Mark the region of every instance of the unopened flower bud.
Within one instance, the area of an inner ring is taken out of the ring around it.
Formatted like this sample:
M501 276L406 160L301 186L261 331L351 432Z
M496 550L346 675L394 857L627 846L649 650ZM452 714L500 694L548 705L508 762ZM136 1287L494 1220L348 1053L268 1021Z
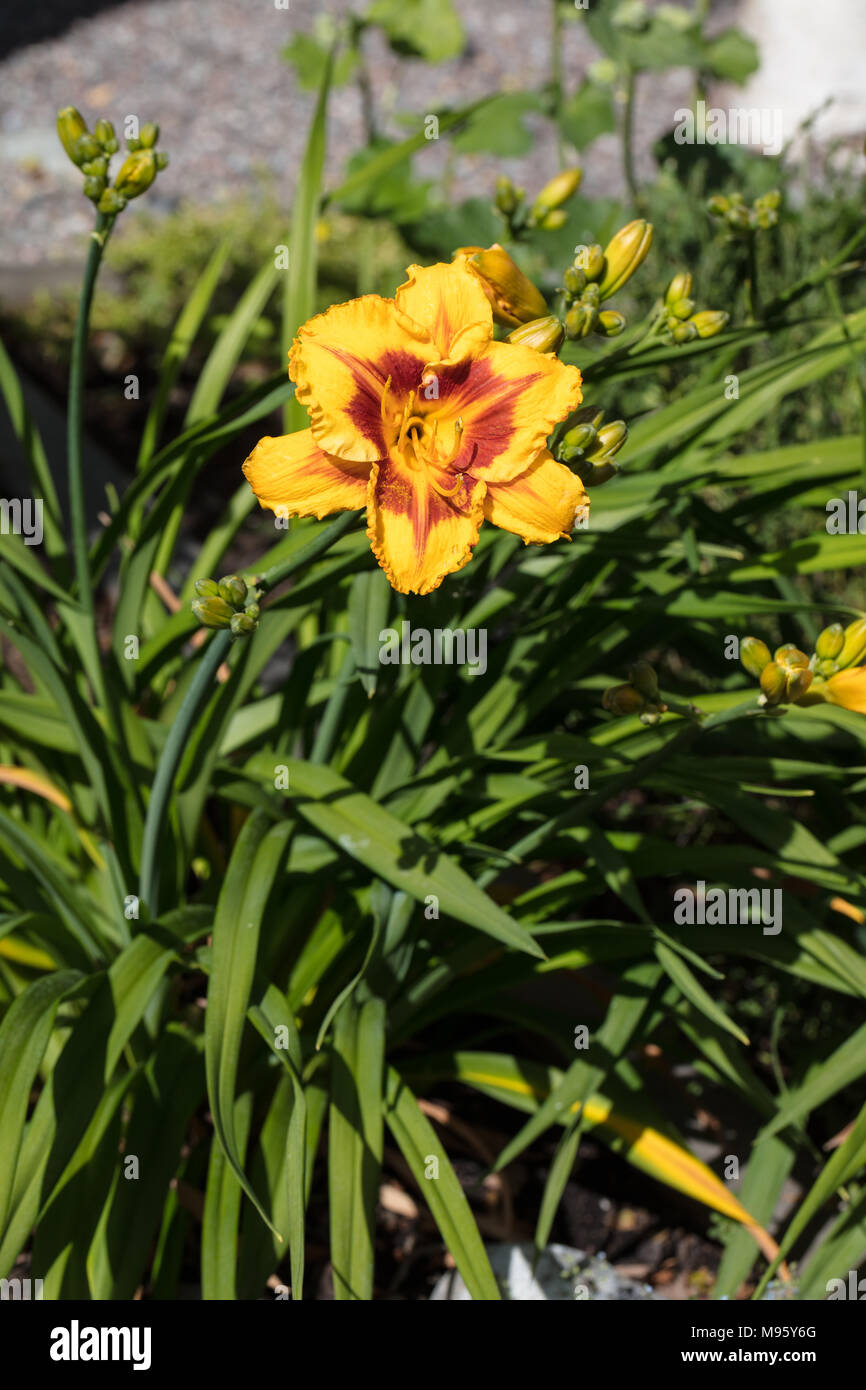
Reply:
M698 331L695 325L689 321L683 322L675 321L671 327L671 333L673 338L676 343L681 344L692 341L698 337Z
M577 167L560 173L547 183L537 196L532 209L533 218L541 220L545 214L560 208L573 196L580 184L583 171Z
M219 592L217 581L207 578L203 578L194 580L194 588L197 596L201 598L212 596L217 596Z
M257 622L252 616L245 612L234 613L231 619L230 625L232 634L236 636L245 635L254 631L257 626Z
M665 304L669 307L681 299L688 298L691 294L693 276L688 272L680 272L673 279L665 292L664 299Z
M87 155L79 153L78 142L87 132L87 125L83 118L76 108L69 106L59 111L57 117L57 133L65 151L72 162L79 165L86 160Z
M655 670L647 660L640 660L633 665L629 672L629 679L632 686L647 700L654 703L659 699L659 688Z
M555 354L563 342L565 334L561 321L553 315L546 315L519 326L507 335L506 341L513 344L523 345L545 354Z
M559 453L560 457L563 461L570 461L578 457L582 454L596 442L597 436L596 430L591 423L585 422L575 426L566 433L561 441Z
M117 152L118 144L113 124L105 118L100 118L96 123L94 130L95 137L101 145L106 154L111 154Z
M796 701L807 692L813 681L813 672L807 667L793 671L788 674L786 682L786 698L790 701Z
M555 209L546 213L536 221L536 225L543 230L552 231L557 230L567 222L567 214L564 209Z
M167 167L169 163L169 156L166 152L160 151L154 151L155 164L157 171L160 171Z
M494 243L491 247L480 251L473 248L461 248L455 254L459 256L471 252L464 262L478 277L491 304L494 319L501 324L513 327L544 317L548 314L546 301L538 289L520 269L500 244Z
M598 327L606 337L616 337L625 329L627 322L625 316L617 311L606 310L600 312Z
M774 662L769 662L763 669L760 676L760 685L766 703L773 705L778 703L785 695L787 680L786 674L782 667Z
M495 202L499 211L508 216L516 210L521 200L519 193L512 182L507 176L502 175L497 178Z
M83 134L76 142L74 149L74 162L81 167L86 163L102 155L102 148L98 141L90 134Z
M105 189L105 177L91 175L84 179L83 192L86 197L92 201L97 202L99 201Z
M105 215L113 216L119 213L126 205L126 199L120 194L116 188L106 188L102 194L97 205L99 211Z
M833 660L838 657L843 648L845 640L845 631L840 623L834 623L822 630L817 639L815 646L815 653L819 659L829 659Z
M695 307L695 302L692 298L684 297L669 304L669 312L677 319L683 321L687 319L694 313Z
M634 715L644 709L645 703L643 697L628 683L606 689L602 698L603 707L615 715Z
M202 626L210 628L226 628L230 627L234 614L229 605L219 596L209 596L192 601L191 607L194 614Z
M692 315L689 321L696 329L699 338L704 339L712 337L723 330L729 319L729 314L725 311L704 310Z
M139 196L147 190L153 182L157 171L155 158L152 151L143 149L128 155L121 167L115 181L115 188L120 195L127 199Z
M248 616L257 621L260 616L260 609L259 604L255 602L251 602L246 604L244 611Z
M563 280L563 284L566 291L569 295L576 298L581 294L585 287L587 282L586 275L584 271L574 266L570 266L564 273Z
M746 636L740 644L740 659L746 671L755 678L759 678L767 665L771 660L771 655L768 646L761 640L751 636Z
M104 155L88 161L81 166L82 173L89 177L97 177L104 180L106 174L108 169L108 160Z
M807 668L809 664L808 656L793 643L787 643L777 648L773 658L775 662L790 671Z
M566 336L572 340L586 337L593 331L598 319L598 312L591 304L577 303L568 310L565 321Z
M247 595L247 586L244 580L238 576L233 574L220 579L218 586L218 592L220 597L233 608L238 609L242 608Z
M591 459L611 458L622 448L628 436L628 429L624 421L618 420L604 425L598 430L595 444L586 452Z
M638 268L645 258L652 242L653 230L652 224L643 219L636 219L619 230L605 249L605 273L600 285L601 299L606 299L618 292Z
M846 627L843 646L836 659L840 668L844 668L854 665L866 650L866 616L855 620Z
M574 261L575 268L584 272L588 282L595 282L600 278L604 270L605 262L604 250L598 243L580 247Z
M140 126L139 135L140 144L142 148L152 148L157 142L159 135L159 125L153 122L147 122Z

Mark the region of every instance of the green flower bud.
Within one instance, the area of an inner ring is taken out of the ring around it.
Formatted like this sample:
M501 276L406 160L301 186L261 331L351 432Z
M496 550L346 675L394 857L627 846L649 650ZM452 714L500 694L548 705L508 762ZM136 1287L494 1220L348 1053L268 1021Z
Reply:
M599 312L599 328L606 337L616 337L625 329L627 322L624 315L616 311L607 310Z
M108 169L108 159L104 156L100 156L87 162L81 166L82 173L88 176L94 176L104 179Z
M841 669L854 665L866 650L866 616L855 620L846 627L843 646L837 657L837 663Z
M598 317L598 312L592 305L577 303L570 308L566 316L565 325L566 336L571 340L585 338L594 330Z
M736 230L748 230L751 225L751 219L749 211L745 208L741 206L731 206L726 213L726 220L730 226Z
M829 659L833 660L838 657L843 648L845 640L845 631L840 623L834 623L822 630L817 639L815 647L815 652L819 659Z
M219 592L217 582L212 579L197 579L194 583L194 588L197 596L203 598L211 596L217 596Z
M140 127L139 135L140 145L143 148L152 148L157 143L159 135L159 125L153 122L147 122Z
M545 354L556 354L564 339L565 333L561 322L556 316L546 315L521 325L508 334L505 340L509 343L526 346Z
M129 136L125 139L126 146L128 151L133 152L139 151L142 147L141 141L139 137Z
M76 140L74 162L80 166L102 155L102 147L91 134L84 134Z
M763 671L771 659L770 651L767 645L761 640L747 635L740 644L740 659L746 671L755 678L760 678Z
M169 156L166 152L159 151L154 152L155 163L157 171L160 171L167 167L169 163Z
M673 279L665 292L664 299L665 305L670 306L678 301L690 297L693 278L690 272L680 272Z
M786 698L790 701L796 701L807 692L813 681L813 673L808 667L804 669L798 669L788 675L786 682Z
M562 461L570 461L579 456L596 442L597 436L596 430L591 423L587 422L575 426L566 433L561 442L559 454Z
M582 295L581 300L584 304L588 304L594 308L598 307L600 303L600 293L598 284L594 283L589 283L585 288Z
M616 715L631 715L639 713L645 706L645 702L642 696L628 683L606 689L602 698L602 704L605 709Z
M87 158L87 154L79 156L78 145L79 140L87 134L87 125L83 118L76 108L69 106L59 111L57 117L57 133L65 151L72 162L79 165Z
M563 280L563 284L566 291L569 295L575 298L581 294L587 283L585 271L579 269L574 266L570 266L564 273Z
M669 306L669 312L678 320L683 321L687 319L694 313L695 307L695 300L685 297L673 302Z
M838 671L838 665L835 660L828 658L816 660L814 671L816 675L823 679L827 679Z
M118 144L113 124L105 118L100 118L96 123L94 131L95 138L99 141L103 148L108 154L116 152L118 148Z
M534 216L541 217L546 212L560 208L573 196L580 184L582 177L582 170L578 168L572 168L561 172L546 184L537 196L532 210Z
M203 597L192 601L191 606L193 612L201 625L210 628L228 628L231 624L234 615L232 609L218 596Z
M659 688L656 674L651 664L645 660L640 660L633 665L629 672L629 680L634 689L648 701L655 703L659 697Z
M257 626L256 620L248 614L243 612L233 614L230 624L232 634L235 636L247 635L255 630Z
M619 420L603 425L597 432L597 438L595 444L586 452L590 459L611 458L622 448L628 436L628 430L625 422Z
M760 685L766 703L772 705L779 703L785 694L787 682L786 672L776 662L770 662L763 669L760 676Z
M519 192L507 176L501 175L497 179L495 201L496 207L507 216L511 215L517 208L521 200Z
M707 210L711 215L719 217L724 217L727 213L730 207L730 200L726 197L722 195L714 195L707 201Z
M121 166L115 181L115 188L120 195L127 199L139 196L147 190L153 182L157 172L154 154L150 149L138 151L129 155Z
M555 209L546 213L536 220L536 225L543 230L557 230L567 222L567 214L564 209Z
M99 211L105 215L114 216L124 209L126 205L126 199L120 195L116 188L106 188L102 194L97 205Z
M220 597L234 609L242 608L247 596L247 586L244 580L238 576L234 574L223 577L218 584L218 592Z
M692 341L698 337L698 331L696 327L693 323L688 321L684 322L675 322L671 328L671 333L675 343L682 344Z
M592 282L597 281L601 276L604 270L605 260L603 248L598 244L591 244L580 249L575 258L574 263L575 268L584 272L587 281Z
M649 251L653 235L653 225L642 219L636 219L618 231L605 250L605 274L600 286L601 299L606 299L618 292L640 266Z
M254 602L251 602L246 604L245 611L247 615L257 621L260 616L260 608L258 603Z
M89 176L84 181L83 188L83 192L86 197L95 202L99 201L105 189L105 177Z
M699 338L704 339L712 337L723 330L729 320L729 314L725 311L704 310L692 315L689 321L696 329Z

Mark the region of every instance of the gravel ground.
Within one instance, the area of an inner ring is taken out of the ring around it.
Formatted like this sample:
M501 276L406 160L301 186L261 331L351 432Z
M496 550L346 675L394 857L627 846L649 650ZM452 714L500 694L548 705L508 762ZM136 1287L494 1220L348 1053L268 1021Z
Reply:
M272 171L288 205L305 142L314 96L298 89L294 70L279 58L281 47L300 31L309 32L323 9L340 15L353 8L351 0L291 0L288 12L268 0L133 0L100 8L98 0L43 0L32 15L10 7L0 24L0 138L0 164L4 169L5 196L0 202L0 268L22 270L33 267L77 257L91 221L90 206L80 194L80 176L63 154L53 129L57 108L75 103L90 120L103 113L118 122L128 113L159 121L171 163L147 201L169 207L186 198L211 201L231 197L262 168ZM389 133L404 137L408 128L392 119L399 112L424 113L444 105L459 105L488 92L539 86L549 75L549 0L459 0L469 44L462 58L435 66L396 57L376 33L366 36L370 73L380 110L391 114ZM555 172L555 151L549 131L527 158L505 161L475 155L458 159L453 188L458 197L491 192L497 173L504 170L531 189ZM670 125L673 111L688 96L689 76L682 70L644 84L636 115L641 151ZM354 84L336 90L332 99L327 173L333 181L363 140L359 94ZM604 137L593 148L583 184L588 193L619 191L619 159L613 137ZM565 26L564 67L570 89L597 57L581 22ZM443 166L446 138L418 156L418 174L432 175Z

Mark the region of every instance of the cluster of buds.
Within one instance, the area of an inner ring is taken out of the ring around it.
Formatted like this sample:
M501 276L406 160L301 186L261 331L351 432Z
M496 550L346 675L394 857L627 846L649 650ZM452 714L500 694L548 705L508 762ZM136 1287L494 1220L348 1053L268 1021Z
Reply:
M248 585L239 575L231 574L217 581L206 579L196 580L194 585L197 596L191 603L192 610L201 625L208 628L229 628L234 637L250 634L256 629L260 615L259 603L260 591Z
M676 274L665 292L662 309L664 324L674 342L682 344L695 340L709 338L722 331L729 319L729 313L721 310L701 310L696 312L696 305L692 296L692 275L686 271Z
M647 660L640 660L629 669L629 682L606 689L601 700L603 707L616 716L639 715L641 723L650 725L658 723L660 716L668 710L669 705L662 701L655 670Z
M711 216L725 223L732 232L739 235L749 235L760 229L769 229L778 223L778 211L781 201L781 193L777 190L773 190L753 200L751 207L746 204L742 194L736 193L729 195L715 195L708 200L707 209Z
M529 229L556 230L565 224L567 216L563 206L576 192L581 182L582 170L575 168L563 171L547 183L531 204L527 203L525 190L517 187L505 175L497 179L495 206L505 220L511 238L517 240Z
M66 107L57 114L57 129L59 138L70 159L81 171L84 177L83 193L94 203L101 214L114 218L126 205L127 201L145 192L153 182L157 173L168 165L168 156L154 148L159 137L159 127L154 123L145 123L140 127L138 136L125 139L128 153L113 182L109 185L109 167L112 156L119 151L119 143L112 122L100 117L91 134L83 117L74 107Z
M604 412L593 407L585 407L576 412L573 418L575 422L563 436L555 451L558 460L571 465L586 487L591 487L607 481L619 471L612 460L626 442L628 432L626 424L620 420L603 424Z
M582 339L594 333L607 337L618 336L626 326L626 318L617 311L601 309L601 304L619 291L643 262L652 243L653 226L643 219L636 219L618 231L606 248L593 244L577 248L574 261L564 273L562 291L566 303L565 334L570 339Z
M814 685L819 686L840 672L854 666L866 653L866 618L858 618L845 628L839 623L830 624L819 635L811 657L791 643L778 647L772 656L766 643L748 635L740 644L740 661L748 673L759 680L761 688L759 703L765 707L799 701Z

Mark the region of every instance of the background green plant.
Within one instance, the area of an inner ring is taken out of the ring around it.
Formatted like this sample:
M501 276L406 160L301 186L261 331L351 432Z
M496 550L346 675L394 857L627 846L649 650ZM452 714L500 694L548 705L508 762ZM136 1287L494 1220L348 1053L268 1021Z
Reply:
M263 242L226 267L223 225L201 249L160 366L131 481L87 557L93 585L117 568L119 600L99 667L41 444L8 357L0 358L0 385L47 515L43 563L13 534L0 537L0 781L0 1265L5 1276L25 1246L47 1297L175 1298L193 1248L203 1298L254 1298L275 1271L301 1298L310 1211L327 1199L335 1297L368 1300L376 1288L376 1203L388 1135L475 1298L500 1297L484 1249L476 1194L461 1186L446 1140L418 1099L473 1090L518 1113L500 1168L569 1116L538 1207L537 1244L546 1243L587 1128L661 1183L680 1180L644 1151L653 1131L687 1146L698 1106L722 1095L739 1108L744 1207L767 1225L787 1176L796 1171L807 1197L778 1237L788 1260L801 1257L818 1220L832 1223L796 1278L799 1297L823 1298L827 1279L858 1265L866 1248L866 1145L862 846L866 833L862 716L823 705L763 717L739 671L722 657L725 635L748 630L809 645L824 622L853 615L866 538L825 534L823 501L861 483L864 459L855 367L866 333L856 247L825 273L862 225L851 195L831 186L767 236L764 303L778 307L764 322L742 327L741 266L702 214L710 173L664 174L647 199L667 212L634 305L686 266L729 290L735 325L721 337L685 347L567 349L584 371L587 401L630 419L625 474L593 494L591 528L547 550L487 528L471 564L424 600L393 594L373 562L361 524L298 522L284 535L256 518L257 572L281 575L252 638L189 646L197 625L187 603L167 617L150 577L169 574L185 516L217 452L266 427L292 399L280 362L286 338L317 302L354 293L369 263L321 274L310 219L338 210L379 228L382 215L366 203L402 177L416 140L368 148L339 189L322 198L320 152L331 66L326 58L290 243L295 273L278 305L270 235L288 236L276 213ZM377 632L405 617L415 626L487 627L491 662L483 680L449 667L379 667ZM672 926L672 892L682 881L741 886L784 886L784 930ZM434 257L503 233L489 205L444 203L412 222L389 209L394 243ZM604 714L599 696L640 655L656 661L665 694L700 705L703 725L669 714L653 727ZM517 254L548 291L586 231L605 241L623 210L576 198L566 228L531 239ZM719 1217L713 1228L723 1251L714 1298L773 1272L742 1224ZM240 483L183 584L230 567L253 506ZM238 364L274 340L265 380L239 381ZM185 418L166 428L168 392L190 370ZM148 819L158 835L159 901L143 849ZM739 189L762 191L743 162L728 174ZM592 1027L587 1061L572 1046L579 1022ZM664 1083L681 1066L690 1074L685 1098ZM825 297L828 282L843 295L842 322ZM140 1158L139 1181L124 1178L123 1155ZM646 1049L658 1049L667 1069L659 1082ZM574 790L576 767L589 769L589 790ZM139 636L139 659L125 659L127 635ZM740 379L736 401L723 392L731 371ZM169 273L153 292L172 299Z

